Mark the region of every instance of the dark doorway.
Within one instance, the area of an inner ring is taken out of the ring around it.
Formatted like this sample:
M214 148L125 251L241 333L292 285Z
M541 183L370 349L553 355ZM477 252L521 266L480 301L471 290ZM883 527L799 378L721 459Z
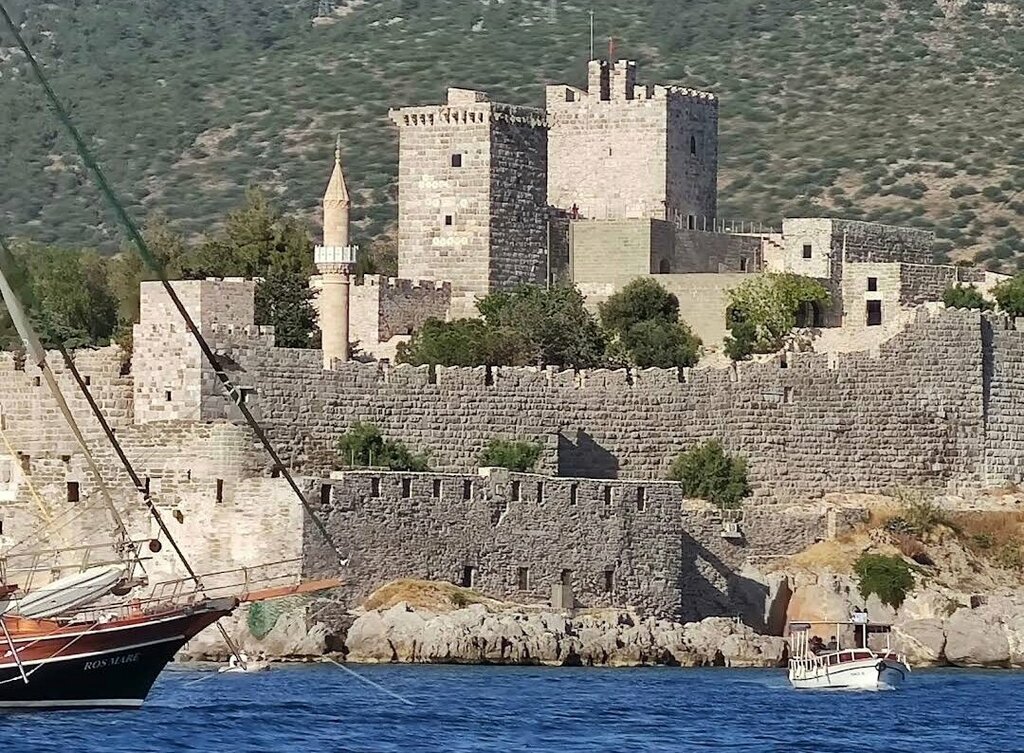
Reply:
M878 300L866 301L866 322L867 326L878 326L882 324L882 302Z

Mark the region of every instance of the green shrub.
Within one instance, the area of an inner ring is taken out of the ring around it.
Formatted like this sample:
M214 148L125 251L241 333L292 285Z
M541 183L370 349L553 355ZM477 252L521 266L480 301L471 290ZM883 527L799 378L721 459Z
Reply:
M667 479L680 482L683 492L687 497L704 499L724 509L736 508L750 492L747 477L745 458L728 455L718 440L710 440L681 453L672 464Z
M961 183L956 185L951 188L949 194L951 198L955 199L971 195L977 194L978 192L976 188L969 184L965 184Z
M693 366L698 362L701 348L701 341L685 323L670 323L652 320L646 320L633 325L622 335L622 343L635 365L641 368L680 368Z
M337 440L337 448L340 462L350 467L382 467L397 471L425 471L429 468L425 456L412 454L402 442L391 440L384 438L377 426L370 423L356 422L348 432Z
M478 463L480 467L499 467L521 472L528 472L533 470L540 456L542 448L540 443L518 440L493 439L481 454Z
M942 296L942 300L945 306L952 308L960 308L982 310L988 310L992 308L992 303L984 297L982 293L973 285L954 285L946 288Z
M884 603L897 610L903 603L909 591L913 589L915 581L910 567L901 557L886 555L865 553L860 556L854 565L854 572L858 578L860 595L866 599L873 593Z
M1024 316L1024 274L1019 274L998 284L993 289L992 293L1000 309L1011 316L1018 317Z

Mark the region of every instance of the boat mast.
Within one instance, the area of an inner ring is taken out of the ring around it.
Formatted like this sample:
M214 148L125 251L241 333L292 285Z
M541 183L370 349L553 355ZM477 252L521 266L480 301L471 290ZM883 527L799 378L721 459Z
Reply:
M262 427L256 420L239 390L233 383L169 281L163 266L152 253L138 228L111 187L104 173L96 161L59 97L55 93L4 4L0 1L0 15L27 61L35 77L43 89L50 105L72 140L80 157L93 176L95 182L113 210L144 262L153 272L194 338L229 399L233 402L273 463L274 470L280 473L342 566L348 561L336 546L326 527L301 490Z
M0 292L16 329L26 348L28 355L39 369L63 416L83 453L90 471L95 478L102 498L107 507L116 528L118 539L117 547L119 556L124 557L126 552L130 554L128 579L132 579L136 567L142 568L140 555L113 500L88 444L48 363L45 351L8 279L11 259L7 242L0 238Z

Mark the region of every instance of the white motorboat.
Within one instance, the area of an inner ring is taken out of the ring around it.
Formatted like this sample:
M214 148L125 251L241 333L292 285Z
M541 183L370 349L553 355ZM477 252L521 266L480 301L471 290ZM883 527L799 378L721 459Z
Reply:
M836 622L816 622L810 621L791 623L790 631L789 679L794 687L800 689L857 689L870 690L895 688L903 683L911 671L905 656L896 652L891 645L891 625L869 623L866 612L857 612L850 621ZM819 630L829 635L827 644L818 634ZM884 647L872 648L872 644L882 644L884 635Z

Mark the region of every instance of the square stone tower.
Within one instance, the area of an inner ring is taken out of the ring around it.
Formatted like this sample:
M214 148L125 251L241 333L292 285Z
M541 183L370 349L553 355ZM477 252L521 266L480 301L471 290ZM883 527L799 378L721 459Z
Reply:
M544 113L540 110L491 102L483 92L448 88L446 104L394 109L389 115L400 131L399 174L399 277L451 281L453 297L471 305L473 297L526 282L543 283L547 273L548 216L546 190L547 170L547 145Z
M580 217L599 219L645 218L674 221L693 230L709 226L717 211L718 101L714 94L685 88L637 84L636 62L620 60L612 68L607 61L590 61L587 91L566 85L547 86L546 97L549 132L548 151L548 199L553 206L570 211L575 207Z

